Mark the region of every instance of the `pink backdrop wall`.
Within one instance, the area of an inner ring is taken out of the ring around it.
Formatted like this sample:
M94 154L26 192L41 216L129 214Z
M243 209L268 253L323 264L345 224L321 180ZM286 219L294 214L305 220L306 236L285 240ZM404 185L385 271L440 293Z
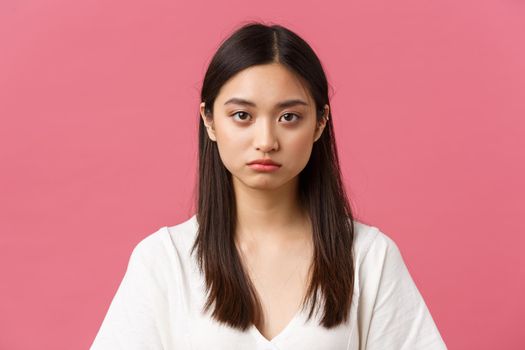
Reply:
M337 2L267 1L248 5L243 1L206 2L202 1L28 1L3 0L0 5L0 277L0 350L89 348L125 270L131 249L139 240L165 225L174 225L192 215L192 190L195 180L199 88L209 59L219 44L241 21L260 20L282 23L304 37L318 53L326 69L332 89L333 118L346 183L358 218L379 227L396 241L447 345L452 349L525 349L525 253L524 191L525 165L525 4L521 1L469 1L369 0Z

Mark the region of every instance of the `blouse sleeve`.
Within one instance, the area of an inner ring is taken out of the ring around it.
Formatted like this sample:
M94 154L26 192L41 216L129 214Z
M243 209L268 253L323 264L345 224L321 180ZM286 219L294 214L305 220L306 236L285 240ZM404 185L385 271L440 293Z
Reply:
M159 283L147 258L147 251L144 240L136 246L130 256L125 274L111 302L107 312L90 350L126 350L145 349L152 350L163 349L161 332L159 326L160 310L163 297L160 293Z
M359 297L358 320L359 324L360 350L382 350L386 349L399 350L413 350L417 349L434 350L447 350L446 346L428 309L405 264L401 254L395 242L376 228L376 235L366 253L359 269L359 276L361 287Z

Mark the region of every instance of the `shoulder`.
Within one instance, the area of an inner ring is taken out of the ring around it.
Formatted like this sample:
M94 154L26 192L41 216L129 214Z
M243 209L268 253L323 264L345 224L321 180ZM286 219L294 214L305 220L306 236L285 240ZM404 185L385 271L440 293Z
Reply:
M354 234L353 251L356 263L358 266L362 264L366 258L376 254L386 254L389 252L398 252L399 250L397 245L393 239L379 228L370 224L366 224L358 220L354 220ZM379 255L376 259L381 257Z
M354 251L355 267L357 282L356 286L362 295L377 297L379 292L383 292L397 290L402 290L402 293L408 295L417 295L417 291L407 266L399 248L395 241L388 235L375 226L363 224L358 222L356 228L354 235Z
M356 276L355 290L357 294L355 299L360 307L356 307L358 327L361 342L365 343L367 348L380 349L406 349L447 349L426 304L405 263L399 248L392 238L377 227L357 222L355 226L354 239L354 247L356 251Z
M196 217L194 214L192 217L172 226L163 226L143 238L135 245L131 254L131 259L139 260L149 265L156 265L165 263L168 261L167 257L172 258L174 254L182 254L190 249L196 233Z

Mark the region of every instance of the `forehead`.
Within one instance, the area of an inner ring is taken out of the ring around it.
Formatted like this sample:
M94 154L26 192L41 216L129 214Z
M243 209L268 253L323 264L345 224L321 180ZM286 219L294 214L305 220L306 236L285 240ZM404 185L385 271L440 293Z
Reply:
M224 102L234 97L254 101L258 108L268 107L272 107L278 102L284 99L301 99L307 102L310 106L313 105L313 100L303 79L281 64L275 63L253 66L241 71L228 80L222 87L216 99L216 103L223 107Z

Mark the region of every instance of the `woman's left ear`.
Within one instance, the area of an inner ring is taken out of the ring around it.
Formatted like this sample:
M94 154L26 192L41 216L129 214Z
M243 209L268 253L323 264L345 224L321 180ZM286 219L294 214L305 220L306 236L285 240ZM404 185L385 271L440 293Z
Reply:
M329 118L329 106L326 104L323 109L323 114L320 119L317 123L316 129L314 137L314 142L316 142L320 137L321 136L324 129Z

